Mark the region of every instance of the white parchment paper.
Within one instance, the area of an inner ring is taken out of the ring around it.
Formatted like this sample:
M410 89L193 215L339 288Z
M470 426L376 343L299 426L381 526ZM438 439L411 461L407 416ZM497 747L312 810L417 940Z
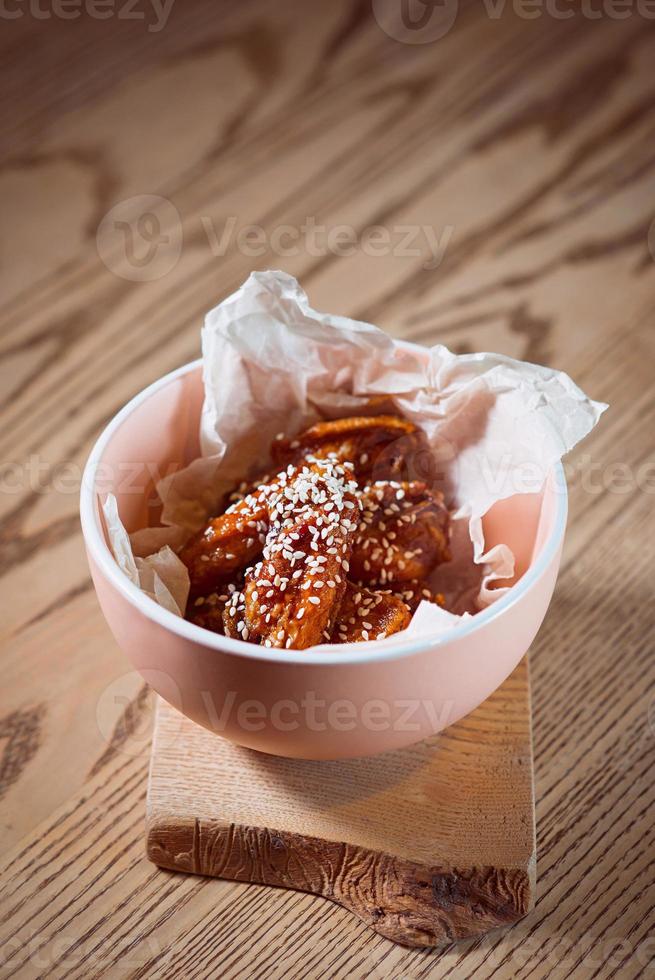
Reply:
M462 594L473 587L475 609L496 600L506 590L489 585L513 575L513 554L503 545L486 552L480 519L495 501L517 493L538 491L555 463L592 429L607 406L589 399L565 373L490 353L455 355L442 345L426 348L400 343L370 324L314 311L296 280L285 272L254 272L241 288L208 313L202 333L203 371L205 397L200 430L201 458L161 481L157 488L163 502L163 529L149 529L132 536L132 544L154 577L138 584L169 609L170 581L176 581L179 612L181 564L172 551L215 510L224 493L247 476L259 474L268 466L270 442L279 431L291 436L319 419L370 413L371 399L385 399L385 411L396 411L423 428L438 478L454 510L454 589ZM459 615L444 616L425 602L419 608L407 632L441 632L459 621ZM131 575L129 544L116 528L114 513L110 535L118 563ZM158 593L157 576L163 567L167 595ZM159 548L157 563L145 551L150 543Z

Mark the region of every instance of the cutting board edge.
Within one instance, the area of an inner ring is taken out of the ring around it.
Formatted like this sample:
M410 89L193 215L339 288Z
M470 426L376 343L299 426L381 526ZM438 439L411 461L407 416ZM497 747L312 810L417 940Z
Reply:
M376 932L402 945L421 948L441 946L455 941L479 936L499 927L508 927L527 915L535 904L535 854L524 867L452 867L435 859L433 864L411 861L361 846L262 827L249 827L213 820L171 816L167 818L148 817L146 827L146 855L152 863L167 870L297 890L326 898L349 910Z

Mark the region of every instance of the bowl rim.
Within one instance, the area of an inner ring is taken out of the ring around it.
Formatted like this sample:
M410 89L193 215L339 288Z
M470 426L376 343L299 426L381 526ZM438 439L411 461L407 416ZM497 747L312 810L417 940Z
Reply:
M80 515L83 535L90 557L105 577L132 606L157 625L201 647L252 659L306 666L315 665L361 664L403 658L448 645L482 628L515 606L537 583L549 566L561 545L565 531L568 509L568 494L564 469L560 460L555 464L552 471L555 485L556 511L553 527L538 556L521 578L504 596L472 617L434 637L418 637L383 645L375 641L337 645L336 649L317 650L309 654L303 650L286 650L262 647L214 633L187 621L161 606L139 589L119 567L105 540L97 505L96 474L104 452L114 434L131 414L151 396L180 377L202 367L202 358L198 358L164 375L140 391L117 412L104 428L91 450L82 475L80 495ZM399 341L404 346L413 348L417 345Z

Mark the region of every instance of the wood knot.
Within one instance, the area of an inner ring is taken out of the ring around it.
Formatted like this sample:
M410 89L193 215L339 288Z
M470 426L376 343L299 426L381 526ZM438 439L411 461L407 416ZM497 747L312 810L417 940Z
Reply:
M459 905L465 902L468 896L468 890L460 878L454 874L443 873L433 875L432 880L432 889L434 897L441 907L445 909L451 909L454 905Z

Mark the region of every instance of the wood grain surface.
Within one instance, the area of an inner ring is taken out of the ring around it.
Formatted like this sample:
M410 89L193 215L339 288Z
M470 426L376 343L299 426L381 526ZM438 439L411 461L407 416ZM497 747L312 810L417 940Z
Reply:
M171 870L298 889L325 897L350 910L379 934L408 946L429 947L481 935L521 919L533 906L536 856L532 742L528 665L526 657L504 684L473 713L441 734L405 749L352 760L316 761L270 757L227 742L190 721L161 699L157 701L146 806L146 850L151 862Z
M637 977L654 968L653 719L655 426L653 204L655 188L655 25L632 5L611 14L606 3L561 3L573 16L520 16L516 6L460 0L453 28L434 43L406 44L386 35L364 0L177 1L163 30L127 16L36 17L28 2L2 6L22 13L0 29L0 180L1 524L3 676L0 688L0 806L4 912L10 933L1 950L3 976L524 978ZM299 276L314 306L370 319L394 335L465 351L491 349L565 369L594 397L612 404L595 433L567 462L572 508L556 597L532 650L539 895L535 911L508 932L433 953L400 949L336 907L309 895L161 872L144 858L143 823L150 700L108 633L91 589L79 530L77 495L83 461L102 427L130 396L163 373L198 355L202 314L256 268L281 267ZM311 221L330 229L348 223L362 236L382 225L391 243L374 254L360 243L349 255L300 243L295 254L280 254L279 230ZM219 239L229 220L262 226L268 247L260 256L232 234L223 250ZM153 213L135 257L132 238L101 219L124 201L122 221ZM406 227L420 230L418 255L399 246ZM143 264L153 240L159 247L153 265Z

